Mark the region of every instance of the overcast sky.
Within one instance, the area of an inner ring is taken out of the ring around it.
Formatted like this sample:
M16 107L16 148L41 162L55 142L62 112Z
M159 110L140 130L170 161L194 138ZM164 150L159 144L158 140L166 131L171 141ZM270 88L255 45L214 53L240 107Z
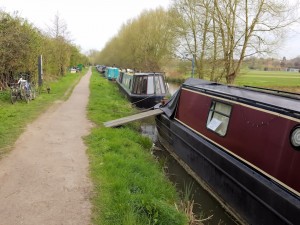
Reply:
M101 50L109 39L116 35L122 24L126 22L129 19L137 17L144 9L154 9L160 6L167 8L170 4L172 0L85 0L77 2L78 1L64 0L0 0L0 8L5 11L11 13L18 10L20 16L27 19L37 27L43 30L47 30L47 26L50 26L56 14L59 13L60 17L65 21L71 34L71 38L75 44L80 46L84 53L90 49ZM292 37L288 39L279 51L278 58L285 56L289 59L300 55L300 25L295 30L295 31Z

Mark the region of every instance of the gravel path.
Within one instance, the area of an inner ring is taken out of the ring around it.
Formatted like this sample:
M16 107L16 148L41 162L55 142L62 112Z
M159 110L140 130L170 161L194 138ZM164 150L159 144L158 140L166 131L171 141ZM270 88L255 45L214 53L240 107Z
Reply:
M89 93L89 80L91 73L90 70L80 81L67 101L55 104L35 121L27 127L26 131L22 134L16 143L12 152L0 161L0 225L57 225L61 224L65 225L72 224L84 225L90 223L91 205L89 201L91 190L91 184L88 174L88 159L85 152L86 148L81 137L88 134L92 124L86 119L86 109Z

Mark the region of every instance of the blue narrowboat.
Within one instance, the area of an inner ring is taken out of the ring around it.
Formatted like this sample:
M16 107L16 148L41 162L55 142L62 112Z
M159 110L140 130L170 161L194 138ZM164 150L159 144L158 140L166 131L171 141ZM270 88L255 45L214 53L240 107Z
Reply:
M132 73L120 72L120 77L116 80L120 90L129 100L131 102L136 106L140 108L150 108L158 103L168 94L168 90L165 81L163 73L157 73L153 72L147 73Z
M117 79L119 75L119 69L115 67L106 67L105 72L105 77L109 80L113 80L113 81Z

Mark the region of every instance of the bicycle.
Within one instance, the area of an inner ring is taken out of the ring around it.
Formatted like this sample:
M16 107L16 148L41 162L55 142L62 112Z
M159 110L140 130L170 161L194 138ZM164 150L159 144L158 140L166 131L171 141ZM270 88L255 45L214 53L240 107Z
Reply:
M31 84L25 79L21 76L17 83L11 83L10 86L11 90L10 91L10 95L11 103L14 104L17 100L19 98L22 100L26 101L26 103L29 103L30 100L34 100L36 97L36 92L33 84Z
M17 83L11 83L10 86L10 99L12 104L14 104L17 100L18 97L21 98L20 96L19 87Z

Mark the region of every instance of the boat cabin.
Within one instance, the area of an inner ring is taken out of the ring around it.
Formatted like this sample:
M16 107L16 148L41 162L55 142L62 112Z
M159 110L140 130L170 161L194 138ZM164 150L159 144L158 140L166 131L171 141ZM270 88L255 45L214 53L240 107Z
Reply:
M116 80L118 78L119 74L119 69L114 67L106 67L105 70L105 77L109 80Z
M127 96L129 100L137 106L141 108L149 108L160 102L168 93L166 84L164 79L164 75L161 73L129 73L121 72L117 82L119 86L121 91Z

